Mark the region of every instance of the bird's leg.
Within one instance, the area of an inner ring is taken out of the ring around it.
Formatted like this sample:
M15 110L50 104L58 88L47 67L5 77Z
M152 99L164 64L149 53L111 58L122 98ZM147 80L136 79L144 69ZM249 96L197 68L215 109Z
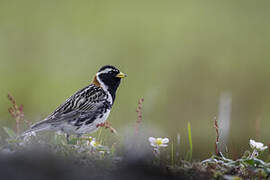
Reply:
M68 144L70 143L70 138L69 140L70 135L68 134L66 134L67 145Z
M80 143L82 139L81 140L82 134L78 134L75 136L77 137L76 142L77 146L79 142Z

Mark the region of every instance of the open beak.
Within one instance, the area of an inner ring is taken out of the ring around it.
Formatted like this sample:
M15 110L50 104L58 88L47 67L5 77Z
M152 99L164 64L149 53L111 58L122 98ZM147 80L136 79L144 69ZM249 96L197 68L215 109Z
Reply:
M128 76L127 75L121 72L117 74L116 77L120 78L124 78Z

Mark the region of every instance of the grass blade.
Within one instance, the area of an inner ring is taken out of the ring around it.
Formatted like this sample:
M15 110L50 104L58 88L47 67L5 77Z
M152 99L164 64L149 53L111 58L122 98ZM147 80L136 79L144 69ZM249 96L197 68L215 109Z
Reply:
M189 152L189 156L188 160L191 161L192 157L193 146L192 143L191 126L189 121L188 124L188 132L189 146L190 147Z
M16 137L16 133L11 129L7 127L3 127L4 131L7 133L10 138L15 139Z

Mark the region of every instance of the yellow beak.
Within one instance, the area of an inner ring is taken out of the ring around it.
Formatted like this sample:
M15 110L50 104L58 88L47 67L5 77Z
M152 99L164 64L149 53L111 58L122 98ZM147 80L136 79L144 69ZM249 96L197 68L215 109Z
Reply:
M124 78L128 76L127 75L121 72L117 74L116 77L120 78Z

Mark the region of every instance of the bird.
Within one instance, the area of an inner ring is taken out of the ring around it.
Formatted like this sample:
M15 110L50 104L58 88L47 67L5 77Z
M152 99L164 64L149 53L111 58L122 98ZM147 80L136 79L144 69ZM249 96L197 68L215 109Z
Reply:
M53 112L43 120L32 125L29 130L28 130L21 135L24 136L30 133L34 133L42 131L58 131L62 132L66 134L67 140L69 143L69 135L76 135L79 137L84 134L94 133L101 125L105 123L109 115L115 100L117 90L120 84L121 80L127 76L114 66L110 65L106 65L101 67L94 77L91 83L71 96Z

